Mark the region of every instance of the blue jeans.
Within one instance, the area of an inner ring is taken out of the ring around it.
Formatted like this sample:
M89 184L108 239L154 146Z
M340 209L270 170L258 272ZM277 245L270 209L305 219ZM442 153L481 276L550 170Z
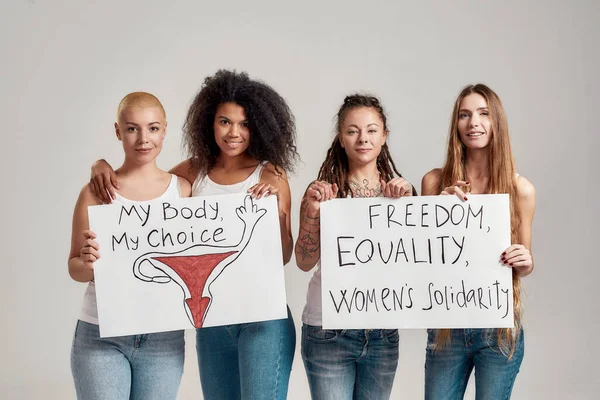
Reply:
M522 330L515 344L515 350L512 358L508 359L500 350L497 343L496 329L453 329L451 333L451 342L441 350L436 351L434 346L435 330L428 330L428 342L426 354L425 375L425 399L437 400L444 399L463 399L467 384L473 368L475 369L476 400L502 400L510 398L515 379L524 356L524 335Z
M200 376L204 400L236 400L240 399L257 400L286 400L290 374L295 350L296 336L293 319L288 307L288 318L284 319L196 329L196 344Z
M321 327L304 324L302 330L302 355L313 400L357 400L361 399L370 400L389 399L398 363L399 349L399 335L396 329L383 330L379 329L371 330L325 330Z
M106 338L100 338L98 325L77 321L71 352L71 367L78 399L83 400L155 400L175 399L180 384L184 362L184 334L182 330L166 332Z

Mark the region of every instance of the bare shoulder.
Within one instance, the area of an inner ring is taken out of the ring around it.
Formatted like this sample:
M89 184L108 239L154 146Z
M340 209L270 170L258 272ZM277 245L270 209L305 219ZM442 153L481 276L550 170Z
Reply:
M261 181L265 182L278 187L283 184L288 185L288 181L287 176L284 170L276 167L272 163L267 163L261 172Z
M190 182L185 178L178 176L178 183L179 191L181 195L181 197L190 197L191 195L192 190L192 186Z
M520 200L525 201L531 200L535 201L535 188L533 184L523 176L519 175L516 180L517 188L518 195Z
M439 184L442 174L442 168L436 168L431 170L424 175L422 179L421 188L421 195L435 195L439 194L438 192Z
M88 183L84 185L80 191L78 201L78 205L82 206L86 206L99 205L103 204L101 200L97 198L94 192L91 187L91 185L88 181Z

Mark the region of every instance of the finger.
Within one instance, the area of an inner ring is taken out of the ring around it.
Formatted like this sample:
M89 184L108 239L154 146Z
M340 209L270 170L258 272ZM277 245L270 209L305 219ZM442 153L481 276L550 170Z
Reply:
M517 244L511 244L501 255L501 257L507 258L505 257L514 251L517 250L519 245Z
M95 181L98 187L98 196L104 204L109 204L110 200L105 188L103 175L98 175L95 177Z
M85 230L81 233L83 233L84 238L89 239L89 238L94 239L97 237L96 235L93 231L89 230Z
M99 250L99 246L97 242L96 241L91 239L87 239L84 243L84 248L92 248L98 250Z
M100 253L96 250L91 248L87 248L90 249L90 252L88 253L87 254L94 257L96 260L100 258Z
M332 186L333 192L334 192L334 196L336 199L338 194L339 190L339 189L336 183L335 182Z
M116 189L120 189L120 187L118 181L117 175L115 171L111 171L110 175L110 179L111 183Z
M457 181L452 185L455 186L465 186L471 184L467 181L457 180L459 181Z
M255 198L257 198L257 199L262 197L268 185L263 183L264 184L260 184L256 189L254 193L255 194Z
M531 262L529 261L522 261L518 262L515 262L508 265L513 268L518 267L529 267L531 266Z
M386 196L386 189L387 185L384 179L382 178L380 178L380 190L384 197Z
M307 196L311 197L317 200L320 200L321 198L320 192L318 190L311 188L310 187L307 191Z
M449 195L452 193L447 192L449 191L444 190L439 194L444 195Z
M401 191L400 195L401 197L406 196L411 196L412 194L412 186L410 183L406 183L401 187Z
M531 258L529 252L528 252L514 251L516 252L512 252L506 256L503 256L502 261L505 263L510 263L518 261L523 261Z
M259 191L263 184L261 183L254 185L253 187L248 190L248 194L249 193L251 197L256 198L257 196L258 191Z
M113 200L116 199L116 190L112 183L110 179L108 180L106 180L106 190L110 198L109 202L112 203Z
M464 201L468 200L468 199L463 191L458 186L454 186L454 192L457 196L460 199Z

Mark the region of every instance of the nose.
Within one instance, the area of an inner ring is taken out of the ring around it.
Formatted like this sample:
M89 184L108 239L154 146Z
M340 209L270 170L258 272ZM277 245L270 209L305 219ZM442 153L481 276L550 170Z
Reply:
M240 127L238 124L232 123L230 126L229 132L228 132L230 136L236 137L240 136Z
M141 143L147 143L148 141L148 131L145 129L140 129L139 131L138 138L138 142Z
M476 127L479 125L479 121L480 117L479 117L478 113L474 113L469 120L469 126L472 127Z
M361 131L359 135L358 142L361 143L367 143L368 139L367 135L365 131Z

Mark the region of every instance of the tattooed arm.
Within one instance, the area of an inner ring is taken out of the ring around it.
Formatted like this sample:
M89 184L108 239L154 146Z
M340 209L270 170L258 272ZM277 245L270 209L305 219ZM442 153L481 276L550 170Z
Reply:
M337 197L338 190L337 185L331 185L328 183L320 181L315 181L309 185L302 200L300 214L300 222L299 233L295 248L295 252L296 262L299 268L304 271L310 271L315 265L320 258L320 203Z

